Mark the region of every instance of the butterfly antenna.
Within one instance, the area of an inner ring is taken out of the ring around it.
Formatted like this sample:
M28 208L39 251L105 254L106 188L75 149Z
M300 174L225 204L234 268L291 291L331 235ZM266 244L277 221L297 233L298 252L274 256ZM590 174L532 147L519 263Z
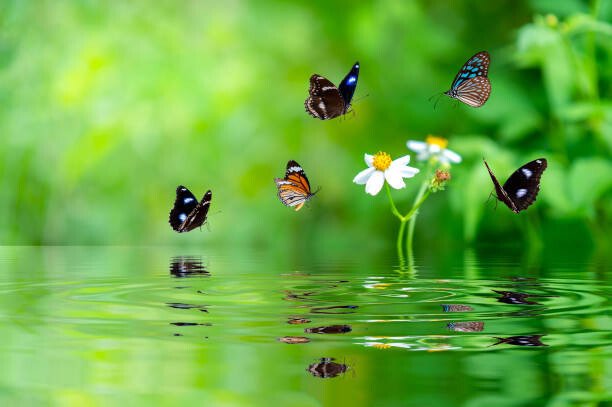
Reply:
M438 103L440 99L443 94L444 93L437 93L428 98L428 102L430 102L431 104L432 99L437 96L437 98L435 102L434 103L434 110L435 112Z
M357 98L355 98L354 102L358 102L365 98L371 96L368 94L366 94Z
M350 373L354 379L356 377L356 373L354 368L354 364L352 360L348 361L347 360L345 356L343 359L343 363L346 367L346 371L350 371ZM342 375L345 377L346 377L346 375Z
M498 340L497 342L487 346L487 347L491 347L505 342L505 338L496 337L492 337L497 340Z
M434 104L434 110L435 112L438 103L443 94L444 93L440 93Z

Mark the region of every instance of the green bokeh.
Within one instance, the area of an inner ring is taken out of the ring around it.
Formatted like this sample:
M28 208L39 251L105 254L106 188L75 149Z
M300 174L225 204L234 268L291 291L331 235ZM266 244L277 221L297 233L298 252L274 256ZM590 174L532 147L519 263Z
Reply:
M339 2L317 1L214 2L206 1L55 2L14 0L0 4L0 244L173 244L238 245L304 249L303 241L314 251L354 250L364 245L392 250L397 226L383 194L373 198L350 181L364 167L363 154L383 150L395 157L409 153L404 142L434 133L450 139L449 147L463 156L464 162L452 169L453 180L446 192L433 195L422 209L417 226L417 245L422 247L511 237L513 241L556 239L571 230L569 239L606 247L611 211L612 85L612 1L554 1L442 2L416 1ZM484 204L492 186L481 160L485 157L502 179L521 164L543 155L549 162L537 203L518 217L505 208ZM337 83L357 59L362 65L352 114L325 123L311 118L303 110L310 74L317 72ZM484 107L474 110L443 97L435 108L429 97L447 89L458 68L471 54L486 49L491 53L492 96ZM209 187L214 192L209 231L177 235L166 222L177 184L187 185L199 198ZM302 163L313 185L323 188L306 209L296 213L279 204L272 178L282 175L288 158ZM393 192L398 204L407 209L421 180L417 178L404 190Z

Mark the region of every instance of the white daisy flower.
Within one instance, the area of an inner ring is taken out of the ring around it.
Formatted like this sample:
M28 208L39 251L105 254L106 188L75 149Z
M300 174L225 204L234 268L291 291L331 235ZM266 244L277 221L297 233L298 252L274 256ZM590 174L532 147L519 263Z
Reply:
M440 163L450 165L451 163L455 164L459 163L463 160L460 155L446 148L449 142L444 138L431 135L427 135L425 142L421 141L409 140L407 143L407 147L418 154L416 158L420 161L426 161L433 157L437 159Z
M410 178L415 176L420 170L407 165L410 160L409 154L392 161L390 154L383 152L379 152L374 155L365 154L364 159L368 168L358 173L353 180L354 183L365 185L365 192L373 196L378 194L382 188L386 179L389 185L395 189L400 189L406 186L402 178Z

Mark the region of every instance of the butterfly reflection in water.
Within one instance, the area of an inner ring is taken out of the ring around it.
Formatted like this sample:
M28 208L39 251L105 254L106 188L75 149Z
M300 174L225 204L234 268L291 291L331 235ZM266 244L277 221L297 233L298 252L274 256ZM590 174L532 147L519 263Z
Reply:
M306 370L316 377L325 378L332 378L344 373L350 368L346 364L335 362L335 358L322 358L317 362L309 365Z
M547 160L543 158L539 158L523 165L511 175L505 183L501 186L486 161L483 160L492 180L494 184L497 198L509 207L513 212L518 213L531 205L535 200L540 188L540 180L543 172L547 167Z
M344 78L337 87L330 81L321 75L315 74L310 77L309 97L305 101L304 105L307 113L314 117L322 120L331 119L346 114L351 105L351 101L356 88L360 66L357 61L350 71Z
M491 85L487 77L490 58L488 52L482 51L471 57L462 67L454 79L449 90L443 93L472 107L481 107L488 99L491 92Z
M316 194L316 192L312 193L310 188L310 184L302 167L295 160L291 160L287 162L285 177L283 178L276 178L274 180L278 190L278 196L282 203L287 206L292 207L297 211L302 208L304 204Z
M170 262L170 274L174 277L178 278L182 278L196 276L210 276L210 273L207 271L200 258L188 256L178 256L172 258Z
M212 193L209 189L199 203L195 197L187 188L181 185L177 187L176 194L176 199L173 208L170 213L169 218L169 222L173 229L180 233L190 231L201 226L205 223L210 206L212 197Z

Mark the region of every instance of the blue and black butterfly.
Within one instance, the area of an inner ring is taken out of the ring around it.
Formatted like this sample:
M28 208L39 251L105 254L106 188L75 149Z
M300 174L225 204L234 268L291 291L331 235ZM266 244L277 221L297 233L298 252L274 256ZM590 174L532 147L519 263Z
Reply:
M454 79L450 89L443 93L472 107L481 107L488 99L491 92L491 85L487 77L490 60L489 52L483 51L471 57L463 66Z
M331 119L346 114L351 105L351 101L356 88L360 67L359 62L355 62L348 74L344 78L337 87L330 81L321 75L313 74L310 78L309 96L305 101L304 105L307 113L314 117L322 120Z

